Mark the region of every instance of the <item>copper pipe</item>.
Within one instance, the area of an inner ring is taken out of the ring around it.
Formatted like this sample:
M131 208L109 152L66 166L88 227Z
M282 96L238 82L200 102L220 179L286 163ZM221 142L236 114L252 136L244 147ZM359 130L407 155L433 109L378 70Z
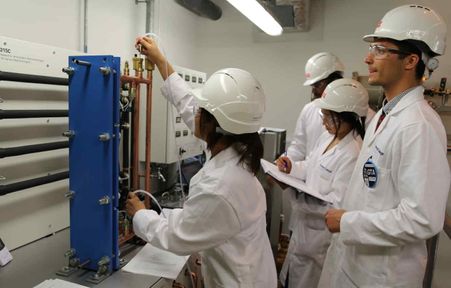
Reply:
M136 89L134 102L133 109L133 133L132 146L133 144L132 164L134 171L132 179L132 190L140 189L139 176L139 144L140 108L140 88L139 81L142 77L142 73L143 69L142 67L143 59L135 55L132 60L133 62L133 70L135 71L135 75L134 79L137 80L132 82L132 88L134 84ZM124 76L125 80L128 76Z
M132 125L133 132L132 143L133 148L131 168L133 172L132 175L132 181L131 190L135 190L139 189L139 176L138 178L139 170L139 126L140 94L140 86L132 82L132 89L135 88L135 97L133 101Z
M151 85L153 78L152 72L154 67L150 61L146 58L145 66L147 74L147 78L148 82L146 85L146 139L145 146L146 144L145 163L145 190L150 192L151 184L150 180L151 174L150 161L151 163L151 129L152 95L152 85ZM149 200L149 208L150 206L150 198Z
M144 84L151 84L148 79L136 77L130 76L122 75L120 79L121 81L121 83L127 83Z

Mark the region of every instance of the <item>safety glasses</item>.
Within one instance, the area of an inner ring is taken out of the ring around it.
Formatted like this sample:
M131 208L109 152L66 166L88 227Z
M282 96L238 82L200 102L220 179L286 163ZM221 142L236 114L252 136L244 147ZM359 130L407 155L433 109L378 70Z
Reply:
M401 55L410 55L411 53L396 49L392 48L389 48L382 45L376 44L370 44L369 47L369 53L373 55L376 59L381 59L386 58L389 53Z

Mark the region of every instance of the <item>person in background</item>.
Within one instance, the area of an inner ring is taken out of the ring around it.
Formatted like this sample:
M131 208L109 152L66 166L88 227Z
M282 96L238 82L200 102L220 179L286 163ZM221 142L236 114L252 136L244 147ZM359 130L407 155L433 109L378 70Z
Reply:
M322 95L327 85L336 80L343 78L344 70L344 66L338 57L329 52L321 52L310 57L305 66L305 79L304 86L311 86L311 102L304 106L297 120L295 130L293 134L293 138L288 148L285 156L289 157L291 161L304 161L313 149L320 135L326 131L322 124L322 120L319 113L320 109L314 104ZM366 127L376 113L369 107L366 116L365 124Z
M348 182L351 175L360 150L365 131L365 117L368 111L368 91L358 82L351 79L340 79L329 84L326 88L322 98L314 102L321 111L322 122L326 130L319 138L310 156L306 160L293 162L287 157L280 157L277 163L279 170L292 175L305 181L307 186L330 200L330 204L301 192L296 191L293 203L297 210L297 218L293 220L293 231L288 250L288 254L283 266L280 277L281 283L285 283L284 287L317 287L323 264L332 234L327 230L324 220L324 214L328 207L341 207L343 197L347 189Z
M436 56L444 54L447 28L442 18L432 9L419 5L404 5L389 11L377 25L374 33L363 37L364 41L369 42L369 52L365 59L369 72L369 85L382 85L386 96L385 104L368 127L359 157L343 202L343 209L330 209L324 217L330 231L338 234L328 251L319 287L386 287L409 288L422 287L427 257L425 241L442 230L450 182L450 173L447 157L447 136L439 115L424 101L422 81L426 71L430 73L438 67Z
M263 147L257 132L265 109L265 95L259 82L248 72L240 69L230 68L217 71L210 77L201 91L193 93L163 56L153 39L146 37L137 39L137 45L141 46L141 50L158 68L164 81L162 91L165 96L178 110L186 124L193 129L195 136L205 141L211 157L200 171L191 179L188 197L182 209L173 209L167 219L151 210L145 210L142 202L133 193L127 203L127 212L132 215L134 232L141 238L156 247L181 255L189 255L198 251L202 257L202 271L206 287L263 287L274 288L278 284L274 260L266 230L266 203L264 191L255 175L260 168L260 160L263 154Z
M285 154L292 161L304 161L313 149L320 135L326 131L322 124L322 120L319 113L320 109L314 104L321 96L326 86L333 81L339 79L343 78L344 66L337 56L329 52L322 52L316 54L309 58L305 66L305 78L304 86L311 86L311 102L305 105L301 111L297 120L291 143L288 147ZM289 206L287 218L289 232L293 231L293 219L297 219L297 213L295 204L295 199L290 198L295 194L292 191L287 193ZM285 247L277 257L277 268L279 272L286 256L286 251ZM275 182L284 190L288 187L268 176L268 182L271 187ZM291 235L281 234L281 243L288 243Z
M327 85L335 80L343 78L344 66L337 56L328 52L322 52L314 55L308 60L305 66L305 79L304 86L311 86L311 102L304 106L297 120L295 130L293 134L293 138L287 150L287 155L291 161L300 161L305 160L313 148L320 135L325 132L319 112L320 110L315 104L316 100L320 98Z

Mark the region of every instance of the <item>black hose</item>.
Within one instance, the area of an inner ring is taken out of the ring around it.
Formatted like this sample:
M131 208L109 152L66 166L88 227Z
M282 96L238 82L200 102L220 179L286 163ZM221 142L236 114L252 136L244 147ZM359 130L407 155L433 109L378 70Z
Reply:
M7 81L20 82L33 83L44 84L59 85L63 85L67 86L69 82L67 78L52 77L28 74L16 73L0 71L0 80Z
M23 181L5 185L0 185L0 196L1 196L14 192L41 185L58 181L69 178L69 171L65 171L63 172L57 173L50 175L36 178Z
M4 110L0 109L0 119L6 119L27 118L37 118L58 117L67 117L68 115L68 110Z
M47 151L60 149L69 147L69 142L67 141L60 141L58 142L54 142L46 143L21 146L5 148L0 148L0 158L8 157L27 154L32 153Z

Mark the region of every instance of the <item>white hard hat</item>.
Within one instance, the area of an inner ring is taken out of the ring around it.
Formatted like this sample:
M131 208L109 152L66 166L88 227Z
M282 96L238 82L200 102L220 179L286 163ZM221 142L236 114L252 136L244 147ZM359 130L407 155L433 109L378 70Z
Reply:
M347 79L345 78L336 80L330 83L325 89L322 96L318 101L314 102L321 109L331 110L339 113L344 112L353 112L362 117L366 116L369 108L368 102L369 98L367 90L359 82L352 79Z
M261 125L262 116L265 110L265 96L262 88L259 82L247 71L235 68L227 68L215 72L206 82L204 87L200 90L194 92L200 107L203 108L213 115L223 130L233 134L240 134L257 132Z
M378 23L374 33L363 37L363 40L369 42L373 42L375 38L387 38L400 41L407 40L414 40L422 42L427 45L431 52L437 55L443 55L446 47L446 39L447 27L441 16L431 9L420 5L410 4L412 5L406 5L395 8L386 13L382 19ZM422 52L429 54L427 50Z
M317 54L316 54L309 59L306 64L305 69L305 74L306 80L303 85L305 86L309 86L317 82L326 78L331 74L335 72L340 72L342 76L344 71L344 66L337 56L331 53L327 52L322 52Z

